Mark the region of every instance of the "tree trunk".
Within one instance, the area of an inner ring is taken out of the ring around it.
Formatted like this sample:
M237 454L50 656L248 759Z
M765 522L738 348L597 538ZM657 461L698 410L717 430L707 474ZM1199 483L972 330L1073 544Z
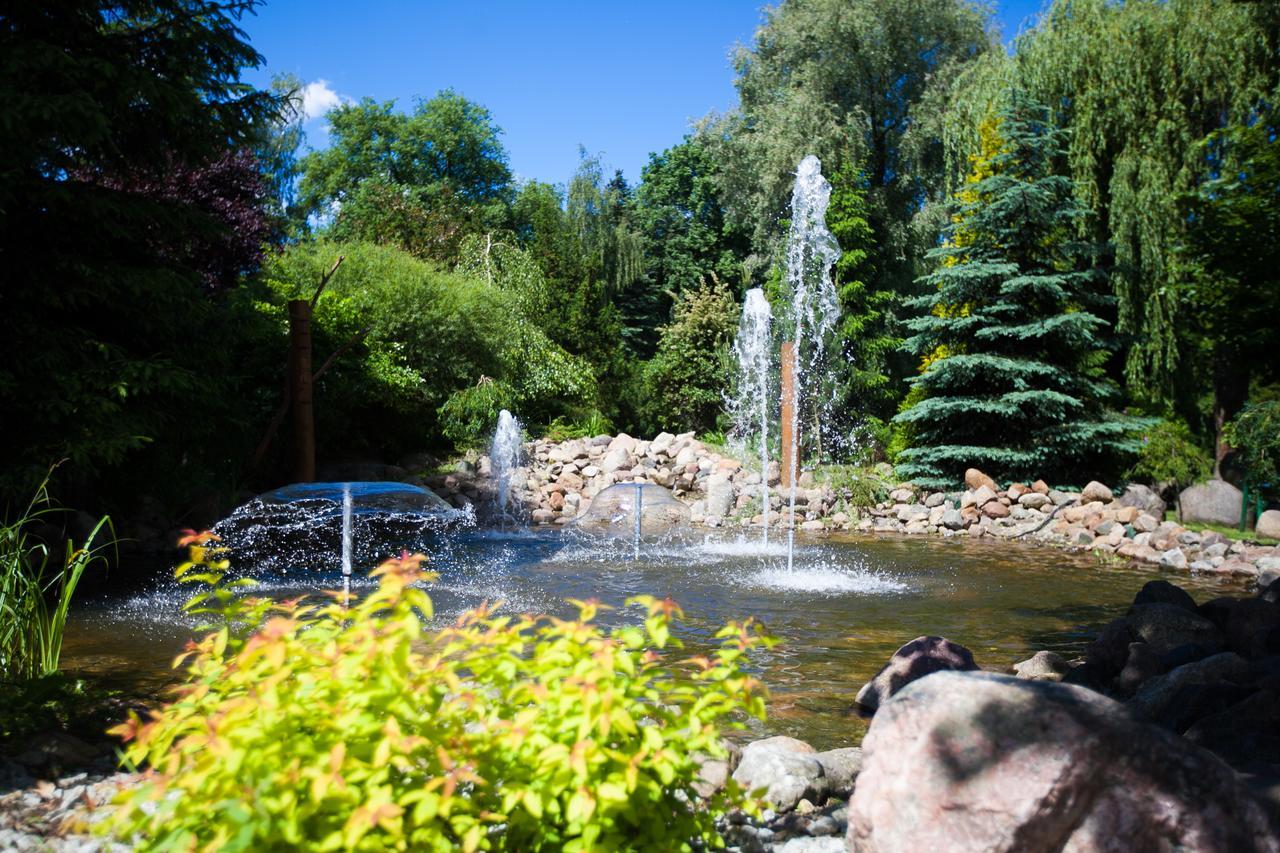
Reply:
M1224 426L1233 419L1243 406L1247 399L1249 384L1249 372L1244 362L1235 350L1220 344L1215 349L1213 357L1213 382L1214 394L1213 417L1215 436L1215 477L1222 478L1222 463L1233 448L1224 440L1223 433Z
M290 345L288 362L289 396L293 411L294 455L294 482L314 482L316 474L312 378L311 305L307 300L293 300L288 303L290 327Z

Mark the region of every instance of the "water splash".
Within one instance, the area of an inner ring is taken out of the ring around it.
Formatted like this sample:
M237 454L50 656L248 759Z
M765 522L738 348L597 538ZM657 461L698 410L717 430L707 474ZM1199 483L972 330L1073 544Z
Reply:
M740 325L734 345L736 368L733 397L728 402L734 425L734 439L746 452L753 444L757 449L760 461L763 525L763 542L767 547L769 534L769 426L772 404L770 385L773 365L771 328L772 324L772 311L762 289L754 288L746 293Z
M350 484L344 484L343 491L342 514L341 565L343 578L344 607L350 600L350 582L352 571L352 562L353 541L352 520L353 504Z
M786 254L786 279L792 295L792 338L795 348L794 388L795 399L790 412L790 469L786 474L790 487L787 570L794 570L794 545L799 464L799 414L803 405L817 402L817 383L825 357L826 344L838 318L839 310L831 269L841 255L838 243L827 227L825 218L830 199L831 185L822 175L820 160L810 154L802 160L797 170L791 205L792 215Z
M512 473L520 464L523 447L523 426L508 410L502 409L499 414L497 425L491 444L490 458L495 486L495 503L497 512L503 526L512 515L510 506Z

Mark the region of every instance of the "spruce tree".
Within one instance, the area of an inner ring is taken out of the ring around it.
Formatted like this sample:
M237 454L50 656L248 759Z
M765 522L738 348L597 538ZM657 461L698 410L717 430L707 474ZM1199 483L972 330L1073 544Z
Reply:
M999 143L974 159L972 180L953 198L954 212L945 243L929 253L937 268L921 280L933 287L930 294L908 301L908 307L922 312L906 324L913 334L903 345L926 360L923 372L911 381L920 400L894 418L909 428L912 444L899 456L899 473L925 485L939 487L959 483L966 468L976 467L1000 480L1045 478L1051 482L1077 482L1112 471L1121 457L1137 450L1131 434L1137 423L1106 408L1118 390L1101 372L1107 323L1095 313L1111 303L1100 247L1076 240L1085 211L1075 200L1071 181L1055 169L1062 159L1064 132L1051 122L1044 107L1015 91L993 125Z

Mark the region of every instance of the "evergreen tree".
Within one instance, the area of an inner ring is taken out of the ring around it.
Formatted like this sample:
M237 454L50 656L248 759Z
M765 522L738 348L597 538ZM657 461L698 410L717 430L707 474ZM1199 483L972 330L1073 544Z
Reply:
M1054 169L1062 156L1064 132L1049 121L1046 109L1016 91L998 116L999 147L992 156L975 158L974 173L990 172L957 195L947 242L928 254L939 266L922 280L937 290L907 304L924 312L906 325L915 334L903 344L910 352L930 358L923 373L911 380L924 398L894 418L912 427L913 444L900 455L899 472L927 486L958 484L966 467L978 467L1000 480L1043 478L1062 483L1100 475L1137 446L1129 436L1136 423L1105 408L1116 387L1101 374L1105 322L1094 312L1110 304L1105 273L1097 266L1101 248L1074 240L1084 211L1074 198L1071 181Z
M832 192L826 219L828 227L839 242L842 254L833 271L841 315L837 335L835 374L837 409L841 416L840 432L845 436L864 416L885 417L891 410L893 394L887 373L888 360L901 342L888 331L892 316L890 312L897 300L893 291L877 289L873 257L875 238L867 207L865 177L851 159L847 159L831 178Z

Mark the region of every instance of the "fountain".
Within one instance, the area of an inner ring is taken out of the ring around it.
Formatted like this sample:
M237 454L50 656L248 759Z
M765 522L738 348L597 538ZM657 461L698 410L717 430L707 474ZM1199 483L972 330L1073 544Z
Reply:
M746 293L738 334L734 344L736 367L733 398L727 402L734 424L734 436L745 452L753 442L757 442L760 462L763 523L763 545L767 547L769 539L769 426L771 403L769 390L772 367L771 308L762 289L754 288Z
M816 378L823 363L827 338L835 325L839 312L836 291L829 271L841 255L838 243L827 227L825 218L832 187L823 176L818 158L809 154L799 164L791 202L792 214L786 253L786 281L792 294L791 340L783 346L783 383L784 477L790 491L787 560L787 571L793 571L796 508L799 467L799 413L802 402L815 402Z
M490 455L493 480L495 484L495 505L503 529L511 516L510 509L512 471L520 465L523 437L523 428L519 421L507 410L503 409L499 414L497 425L491 444Z
M343 579L343 600L344 606L349 602L350 592L350 578L352 571L352 558L353 542L352 519L353 505L350 484L344 484L342 514L342 539L341 564Z

